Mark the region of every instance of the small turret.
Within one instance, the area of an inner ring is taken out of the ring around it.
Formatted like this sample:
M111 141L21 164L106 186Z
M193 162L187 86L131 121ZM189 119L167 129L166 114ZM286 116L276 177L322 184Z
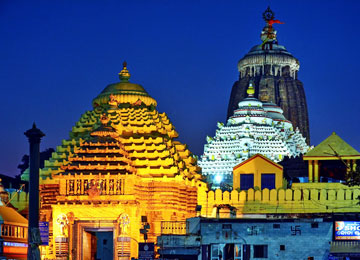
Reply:
M255 90L252 84L253 83L250 83L248 88L247 91L248 97L253 97L255 92Z
M129 82L129 79L131 75L130 74L127 68L127 63L125 60L123 63L123 69L120 71L119 76L121 82Z

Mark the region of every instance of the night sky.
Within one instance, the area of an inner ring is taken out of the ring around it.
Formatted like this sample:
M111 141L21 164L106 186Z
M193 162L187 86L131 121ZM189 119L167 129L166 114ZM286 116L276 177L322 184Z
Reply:
M167 113L180 136L180 141L187 143L194 154L201 155L207 134L213 137L217 121L225 122L231 87L238 77L237 62L255 45L260 43L260 32L264 25L261 15L270 3L276 18L286 23L274 26L278 32L279 44L284 45L300 62L299 78L304 84L308 104L312 145L317 145L334 131L356 149L360 151L360 120L359 115L360 75L360 1L199 1L148 1L98 1L92 0L62 1L34 1L0 0L0 85L1 89L0 132L0 173L8 175L19 174L17 166L29 149L27 140L23 133L32 126L33 121L46 134L41 144L41 150L59 145L61 140L69 137L69 132L82 113L92 108L91 102L108 84L116 82L124 60L128 61L128 68L132 76L130 82L141 84L158 103L158 111Z

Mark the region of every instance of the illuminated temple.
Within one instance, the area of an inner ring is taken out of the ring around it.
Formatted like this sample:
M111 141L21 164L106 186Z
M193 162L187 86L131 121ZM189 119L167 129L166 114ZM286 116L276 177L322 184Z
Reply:
M146 237L148 242L155 242L156 238L166 226L167 221L181 221L194 216L197 203L197 189L206 189L206 184L200 181L201 177L196 161L185 145L175 140L178 135L166 114L156 111L157 102L139 85L129 82L130 75L124 62L124 68L119 74L121 82L107 86L93 101L93 109L83 114L70 133L70 138L62 141L40 172L41 221L50 221L50 237L49 246L42 247L42 255L47 259L122 259L137 257L138 242L143 242ZM25 172L24 179L29 172Z
M285 117L293 123L294 127L299 129L302 134L306 139L307 143L310 143L310 137L308 111L305 92L303 84L298 77L298 72L300 68L300 62L282 45L278 43L277 32L274 27L275 23L283 23L275 19L275 13L268 7L263 14L263 18L266 24L260 35L261 43L256 45L242 58L238 62L239 79L233 85L228 106L228 118L233 115L233 111L237 109L238 102L245 98L248 85L252 81L256 91L255 96L261 100L270 100L282 108L284 112Z
M275 162L281 161L286 156L295 157L305 153L310 149L305 139L297 128L294 132L292 123L285 118L283 114L283 110L278 106L270 102L262 102L254 97L255 91L251 83L247 90L248 97L238 103L238 108L228 120L226 126L222 123L218 123L218 128L214 137L207 137L207 143L204 147L204 152L198 163L202 170L202 174L208 177L208 183L213 183L213 187L218 187L221 182L232 184L232 179L233 167L256 154L262 154Z

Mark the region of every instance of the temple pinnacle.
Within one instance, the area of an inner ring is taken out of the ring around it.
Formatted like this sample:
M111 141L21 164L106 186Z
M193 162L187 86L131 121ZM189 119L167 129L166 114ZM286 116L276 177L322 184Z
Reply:
M121 82L128 82L131 75L130 74L127 68L127 63L125 60L123 63L123 69L120 71L119 76Z
M253 97L255 92L255 88L254 90L252 83L250 83L248 89L247 88L247 93L249 97Z
M275 15L273 11L269 8L271 7L269 5L265 11L264 11L263 15L263 19L267 22L274 19Z

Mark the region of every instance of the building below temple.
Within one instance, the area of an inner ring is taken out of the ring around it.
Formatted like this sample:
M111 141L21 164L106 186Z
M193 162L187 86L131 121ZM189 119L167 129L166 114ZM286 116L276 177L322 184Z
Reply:
M298 156L307 152L309 147L298 129L294 131L292 123L284 117L282 109L273 103L260 101L254 97L254 89L251 83L247 91L248 97L239 102L238 107L234 112L233 116L229 118L226 125L222 123L218 123L218 128L214 138L207 137L207 143L204 147L204 153L198 163L202 170L202 174L206 176L209 183L213 183L213 187L219 187L221 183L232 185L232 178L233 167L256 154L260 154L264 155L275 162L281 161L285 156L292 157Z

